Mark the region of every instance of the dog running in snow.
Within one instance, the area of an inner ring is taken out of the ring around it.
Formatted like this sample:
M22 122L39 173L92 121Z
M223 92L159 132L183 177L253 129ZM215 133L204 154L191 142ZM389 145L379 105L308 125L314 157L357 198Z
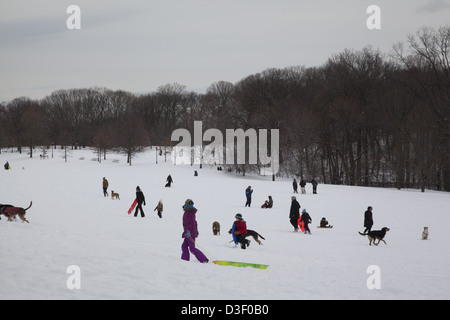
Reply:
M16 207L8 205L0 205L0 215L2 214L9 219L7 220L11 222L13 218L18 215L20 219L24 222L30 223L29 222L25 217L26 213L26 211L32 206L32 202L31 202L29 207L25 209L24 208Z
M367 233L363 233L359 232L360 235L364 236L368 236L369 241L369 245L371 245L373 241L373 243L377 246L382 240L385 244L387 244L384 239L385 236L387 231L389 231L391 230L387 227L385 227L380 230L377 230L371 231ZM376 243L376 240L378 240L378 243Z
M258 239L260 238L264 240L265 240L265 238L255 231L251 230L247 230L247 235L246 233L245 238L252 236L256 242L260 245L262 245L262 242ZM232 229L230 229L228 233L231 234L232 234Z

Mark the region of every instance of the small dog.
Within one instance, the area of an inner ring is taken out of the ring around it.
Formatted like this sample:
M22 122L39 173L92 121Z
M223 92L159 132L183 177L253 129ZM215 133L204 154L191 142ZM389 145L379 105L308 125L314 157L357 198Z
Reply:
M32 206L32 202L31 202L29 207L25 209L24 208L9 206L11 205L1 205L0 208L0 215L2 214L11 222L13 218L14 218L18 215L20 219L24 222L30 223L29 222L25 217L26 211Z
M220 235L220 223L216 221L214 223L213 221L212 230L214 235Z
M382 241L386 244L387 244L384 240L384 238L386 234L387 231L389 231L391 230L387 227L385 227L381 229L383 230L377 230L371 231L367 233L360 233L359 231L359 234L365 236L367 235L369 239L369 244L371 247L372 241L376 246ZM378 238L378 243L376 243L376 241Z
M246 233L245 238L252 236L256 242L260 245L263 245L261 241L258 239L260 238L264 240L266 240L265 238L255 231L251 230L247 230L247 235ZM230 229L228 233L231 234L232 234L232 229Z
M112 200L116 199L120 200L120 196L119 193L115 193L114 191L111 191L111 198Z
M428 228L429 227L424 227L424 230L422 234L422 240L428 240L429 233Z

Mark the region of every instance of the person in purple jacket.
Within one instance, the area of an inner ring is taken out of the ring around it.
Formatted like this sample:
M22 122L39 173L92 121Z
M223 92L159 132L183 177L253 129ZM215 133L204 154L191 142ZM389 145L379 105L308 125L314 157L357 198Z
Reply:
M184 231L181 237L185 239L181 247L182 251L181 259L188 261L190 260L190 255L189 250L196 257L199 262L204 263L208 263L209 261L205 255L195 246L195 240L198 236L198 233L196 217L197 210L194 206L194 202L190 199L187 199L183 208L184 212L183 219L183 225Z

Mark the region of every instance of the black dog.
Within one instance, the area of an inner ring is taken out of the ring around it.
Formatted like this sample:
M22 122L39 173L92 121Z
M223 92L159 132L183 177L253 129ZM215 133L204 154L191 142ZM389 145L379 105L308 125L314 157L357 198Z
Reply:
M260 245L262 245L262 242L258 239L260 238L264 240L265 240L265 238L255 231L251 230L247 230L247 234L245 236L246 239L248 236L252 236L256 242ZM232 234L232 229L230 229L228 233L231 234Z
M365 236L367 235L369 239L369 245L373 244L371 243L373 242L376 246L382 241L386 244L387 244L384 240L384 238L386 234L387 231L389 231L391 230L387 227L385 227L381 229L383 230L377 230L371 231L367 233L360 233L359 231L359 234ZM376 243L376 241L378 238L378 243Z

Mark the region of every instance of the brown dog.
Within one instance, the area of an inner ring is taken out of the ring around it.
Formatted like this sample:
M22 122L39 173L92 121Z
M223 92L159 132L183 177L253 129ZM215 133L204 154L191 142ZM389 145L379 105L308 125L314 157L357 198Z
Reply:
M115 191L111 191L111 198L112 200L116 199L120 200L120 196L119 194L114 192Z
M216 221L214 223L213 221L212 230L214 235L220 235L220 223Z
M12 221L13 218L17 215L18 215L20 219L24 222L30 223L29 222L25 217L26 211L32 206L32 202L31 202L29 207L25 209L24 208L9 206L0 206L0 215L2 214L8 218L8 221Z

